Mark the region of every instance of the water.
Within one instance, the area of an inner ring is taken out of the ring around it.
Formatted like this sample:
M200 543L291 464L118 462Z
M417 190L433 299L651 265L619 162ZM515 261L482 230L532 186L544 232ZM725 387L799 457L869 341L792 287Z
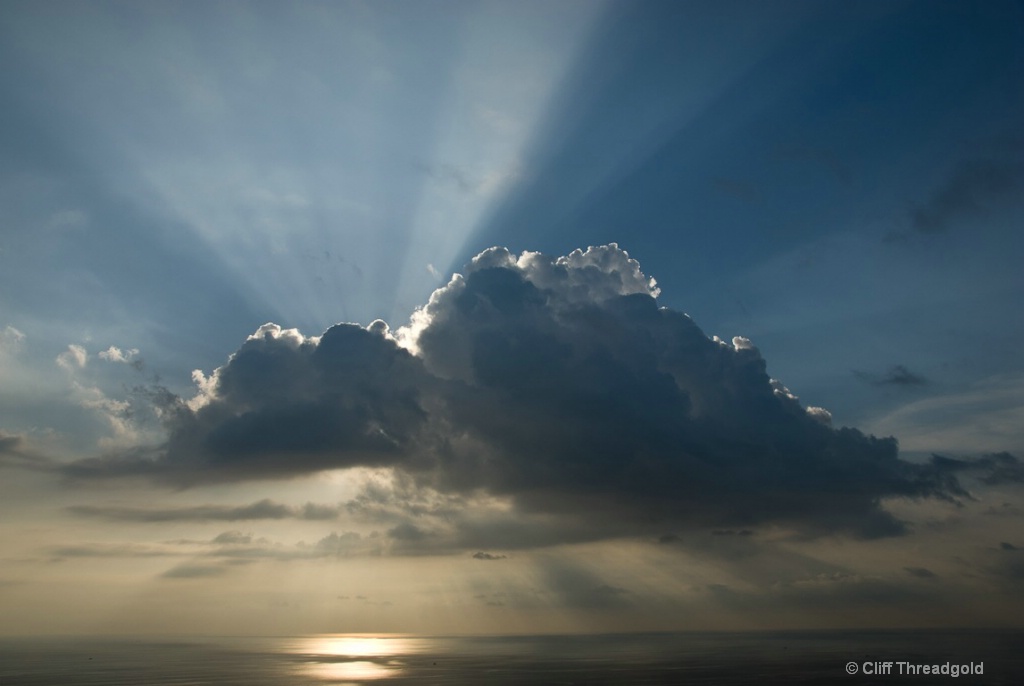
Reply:
M721 686L755 683L816 684L976 684L1024 684L1024 631L970 631L709 633L671 633L587 636L437 637L398 635L325 635L300 637L171 639L28 638L0 639L0 685L5 686L226 685L265 686L298 686L328 684L435 684L441 686L477 684L595 684L715 684ZM900 675L897 662L927 665L983 664L983 675ZM847 675L846 664L853 661L859 673Z

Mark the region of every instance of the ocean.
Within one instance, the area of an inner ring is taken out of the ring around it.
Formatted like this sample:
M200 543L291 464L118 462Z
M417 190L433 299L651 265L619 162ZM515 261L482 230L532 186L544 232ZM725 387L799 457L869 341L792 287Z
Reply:
M737 684L842 684L850 686L869 684L982 684L1016 686L1024 683L1024 630L661 633L610 635L447 637L363 634L267 637L124 639L86 637L0 639L0 686L175 685L303 686L325 684L550 685Z

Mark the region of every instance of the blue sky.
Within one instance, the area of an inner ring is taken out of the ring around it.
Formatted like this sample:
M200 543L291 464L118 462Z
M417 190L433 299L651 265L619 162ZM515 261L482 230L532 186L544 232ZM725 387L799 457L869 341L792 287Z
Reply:
M109 588L116 549L169 564L177 554L151 548L159 538L217 540L219 522L243 522L231 545L274 539L338 542L327 534L351 528L366 554L376 525L397 570L412 551L442 571L452 555L494 548L486 563L511 567L509 594L545 587L551 602L516 607L521 625L567 629L583 607L641 628L672 623L639 610L661 596L609 580L645 554L613 553L664 538L655 566L716 564L729 569L740 607L755 607L764 589L730 550L713 554L689 538L694 530L755 531L765 567L879 583L937 585L952 597L970 595L948 560L1012 553L1024 543L1000 538L1020 516L1000 519L984 552L896 565L897 583L875 565L896 542L861 543L869 569L856 569L827 543L798 543L816 500L789 511L770 498L741 510L669 515L663 530L579 524L598 492L636 515L633 487L566 488L555 449L547 473L521 461L578 436L603 436L591 422L621 423L622 452L658 453L670 439L723 451L718 430L669 431L672 414L719 416L712 387L736 392L731 419L755 449L783 450L780 409L749 410L766 386L743 371L754 346L781 399L830 411L837 452L862 450L840 427L898 439L900 461L846 508L820 512L828 537L887 531L903 543L930 518L959 517L956 531L936 538L944 551L986 528L970 512L1021 505L1010 474L1024 449L1024 320L1018 315L1024 210L1024 7L1018 2L565 2L3 3L0 15L0 227L0 437L5 475L4 538L13 551L0 568L0 592L28 583L34 559L89 559L96 588ZM686 313L702 333L689 348L647 350L640 338L596 352L575 343L606 333L565 314L585 304L680 343L693 334L675 313ZM133 567L133 583L189 578L194 600L232 577L224 557L167 569ZM468 526L453 533L407 517L426 502L486 521L490 547ZM893 486L905 463L961 474L965 491ZM478 413L484 406L516 417L551 440L528 445ZM563 591L582 577L621 591L592 606ZM695 581L661 593L705 609L723 600ZM656 297L664 322L606 304L611 297ZM568 408L599 387L612 399L604 410L584 405L548 426L555 396ZM371 392L379 404L342 418L309 399L311 392L356 406ZM800 578L780 573L793 588L791 624L812 623ZM1005 584L1019 583L1020 560L976 562ZM540 392L525 381L542 369L585 394L561 396L564 384ZM941 516L931 509L967 493L986 505ZM37 620L39 631L89 627L103 611L93 608L67 625ZM157 611L144 603L109 626L144 626ZM208 510L152 523L144 508ZM829 487L785 468L775 475L810 490ZM709 486L748 495L744 480L733 473ZM248 519L232 509L266 501L279 508ZM526 317L505 298L531 308L536 288L550 307ZM331 328L340 322L357 323L387 343ZM408 446L416 442L445 468L426 469ZM825 436L802 422L798 452ZM972 467L927 463L933 453L979 463ZM503 319L469 308L471 297L490 302ZM475 449L503 471L465 462ZM899 622L910 623L922 611L912 597ZM76 548L60 537L64 525L88 543ZM254 572L242 586L255 596L265 589ZM320 364L327 340L344 360ZM196 532L147 529L186 521ZM184 612L174 626L186 629L201 621ZM674 368L676 391L657 380ZM750 626L742 611L723 625ZM722 376L696 379L703 363ZM358 441L344 427L366 421ZM582 572L580 558L605 560ZM383 623L403 629L406 614Z

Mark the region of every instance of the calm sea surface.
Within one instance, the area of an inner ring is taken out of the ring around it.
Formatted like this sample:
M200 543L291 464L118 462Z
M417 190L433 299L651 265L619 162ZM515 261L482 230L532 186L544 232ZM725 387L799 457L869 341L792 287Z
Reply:
M251 686L298 686L320 684L719 684L893 684L1024 684L1024 631L970 631L715 633L670 633L589 636L427 637L400 635L326 635L302 637L170 639L148 640L80 638L0 639L0 686L43 685L178 685L233 684ZM982 675L916 674L900 673L900 664L937 665L952 672L965 665L983 669ZM858 673L846 673L850 661Z

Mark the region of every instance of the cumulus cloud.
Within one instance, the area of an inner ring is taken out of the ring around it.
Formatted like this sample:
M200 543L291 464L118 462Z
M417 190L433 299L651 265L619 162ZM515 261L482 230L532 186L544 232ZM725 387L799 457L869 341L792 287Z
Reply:
M88 354L84 347L76 344L69 344L66 350L58 355L56 359L56 363L63 368L69 371L84 368L87 363L88 358Z
M806 409L808 416L823 424L828 425L832 425L832 415L827 409L815 406L808 406Z
M144 365L143 360L138 357L140 351L135 348L123 350L115 346L111 346L106 350L98 353L98 357L109 362L119 363L129 365L138 370L142 369Z
M366 327L340 323L316 338L272 324L263 325L213 374L195 373L199 393L192 399L164 397L161 411L169 436L162 445L78 461L63 470L74 477L147 476L181 486L214 481L288 477L328 469L369 466L390 470L403 485L401 494L366 492L350 504L351 514L388 523L387 538L398 546L519 546L634 535L653 536L687 527L740 527L771 521L819 532L846 531L865 536L898 535L904 527L879 504L889 497L955 497L965 492L941 464L917 465L899 459L895 439L871 437L851 428L831 429L827 410L803 407L795 395L767 374L767 364L755 344L739 335L728 342L706 336L687 315L658 305L659 288L627 253L613 244L557 257L492 248L481 253L412 316L409 325L394 332L381 320Z

